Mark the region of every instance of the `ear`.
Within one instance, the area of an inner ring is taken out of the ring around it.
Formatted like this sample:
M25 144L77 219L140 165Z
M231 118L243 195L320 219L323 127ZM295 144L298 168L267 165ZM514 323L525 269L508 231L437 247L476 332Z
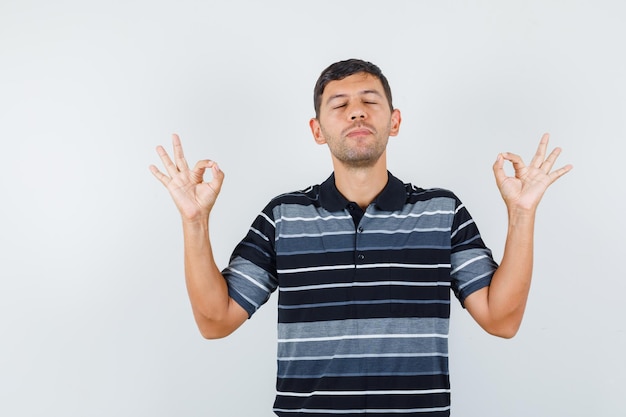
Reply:
M321 144L326 144L326 140L324 136L318 119L314 118L313 118L309 120L309 125L315 141L318 144L323 145Z
M397 136L399 132L400 126L402 120L401 117L401 113L399 109L395 109L392 111L391 118L391 123L390 136Z

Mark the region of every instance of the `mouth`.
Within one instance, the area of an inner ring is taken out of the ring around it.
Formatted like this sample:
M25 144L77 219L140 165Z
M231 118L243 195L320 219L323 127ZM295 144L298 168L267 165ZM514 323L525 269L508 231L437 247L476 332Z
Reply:
M371 129L363 127L359 127L348 130L345 136L353 138L355 137L359 137L371 135L373 133Z

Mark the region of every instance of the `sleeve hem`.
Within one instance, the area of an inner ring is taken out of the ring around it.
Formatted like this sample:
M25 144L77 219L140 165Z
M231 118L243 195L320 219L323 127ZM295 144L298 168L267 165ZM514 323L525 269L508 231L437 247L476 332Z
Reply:
M481 289L489 286L491 282L492 276L490 275L474 282L469 285L461 290L458 296L461 305L465 310L465 301L468 296L477 291Z
M229 289L229 295L232 300L233 300L243 308L248 314L248 318L249 320L256 311L256 308L247 300L240 294L230 288Z

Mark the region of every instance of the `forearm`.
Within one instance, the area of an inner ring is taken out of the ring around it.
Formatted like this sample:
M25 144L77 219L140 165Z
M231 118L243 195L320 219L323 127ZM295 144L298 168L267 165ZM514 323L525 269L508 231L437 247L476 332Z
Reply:
M227 316L229 301L228 290L226 282L214 260L209 235L208 218L195 222L183 222L185 275L188 294L196 320L201 328L209 322L218 322Z
M515 334L521 324L527 301L531 283L533 264L533 247L535 215L534 211L524 211L510 212L508 230L503 257L499 267L493 277L488 293L488 301L490 321L496 329L504 329L505 333Z

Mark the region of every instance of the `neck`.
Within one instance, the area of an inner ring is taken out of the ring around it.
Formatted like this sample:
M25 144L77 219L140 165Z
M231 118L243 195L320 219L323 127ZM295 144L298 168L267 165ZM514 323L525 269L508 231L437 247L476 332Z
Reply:
M339 192L348 200L357 203L364 211L370 203L377 197L386 185L388 181L388 177L385 154L373 166L367 167L352 167L346 166L336 160L333 161L335 180L335 184Z

